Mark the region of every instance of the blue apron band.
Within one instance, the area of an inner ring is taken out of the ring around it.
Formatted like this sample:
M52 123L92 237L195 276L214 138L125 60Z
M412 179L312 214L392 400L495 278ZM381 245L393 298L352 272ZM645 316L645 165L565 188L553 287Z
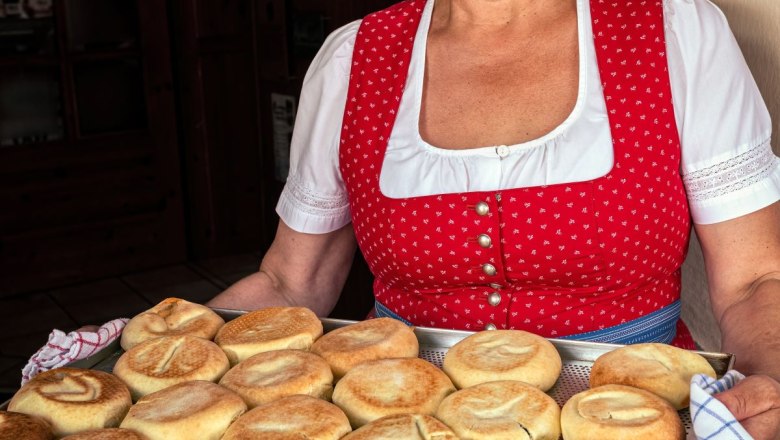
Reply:
M595 342L602 342L620 344L630 344L652 342L670 343L675 339L677 323L681 312L681 302L678 300L668 306L626 323L595 331L561 337L559 339L577 340ZM375 300L375 317L389 317L403 322L409 325L413 324L399 316L384 305Z

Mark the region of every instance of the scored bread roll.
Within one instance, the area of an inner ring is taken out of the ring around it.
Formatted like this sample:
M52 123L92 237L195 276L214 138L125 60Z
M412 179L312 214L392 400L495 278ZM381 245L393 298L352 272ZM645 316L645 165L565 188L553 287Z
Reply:
M38 374L20 389L13 397L8 407L9 411L15 411L36 416L45 420L51 425L55 436L60 437L85 430L117 426L131 406L130 392L122 381L113 375L102 371L68 368L59 368Z
M631 386L649 391L665 399L678 410L688 407L690 394L690 381L693 375L700 373L716 378L715 371L705 358L694 352L660 343L645 343L622 347L602 355L594 362L590 376L590 384L592 388L608 384L619 384Z
M169 336L188 335L211 340L224 323L223 319L208 307L177 298L167 298L148 310L132 318L123 329L120 344L124 350L128 350L139 343L162 336Z
M290 395L302 394L329 400L333 389L333 375L329 366L323 359L312 353L299 350L275 350L254 355L236 365L223 376L219 384L234 391L242 397L250 408Z
M120 427L136 431L152 440L186 440L190 439L209 440L219 440L230 424L246 411L246 405L240 397L230 390L208 381L190 381L177 384L143 397L128 412Z
M402 322L391 318L377 318L360 322L333 330L324 335L313 344L311 351L323 357L330 365L336 379L340 379L348 371L357 364L370 360L388 358L416 358L419 353L419 343L412 329Z
M102 429L86 431L65 437L61 440L147 440L147 438L139 433L131 430L119 428L105 428L107 429Z
M444 399L436 412L436 417L447 425L460 437L477 440L558 440L560 435L560 409L552 397L535 387L519 381L497 381L484 383L457 391Z
M213 342L200 338L188 335L183 336L167 336L145 341L122 354L115 364L113 371L128 387L134 401L145 395L178 383L193 380L218 381L230 368L228 359L222 350Z
M51 427L48 422L35 416L16 412L0 411L0 440L18 440L22 439L29 440L50 440L54 438Z
M559 354L553 345L547 339L531 333L519 330L494 330L475 333L463 339L450 348L444 357L443 368L456 386L461 389L482 383L500 380L516 380L530 384L544 391L549 390L556 382L561 372L562 362Z
M308 350L316 339L322 335L323 331L322 323L311 310L301 307L271 307L248 313L228 322L220 329L215 338L215 342L225 351L232 366L255 354L274 350L287 349L297 349Z
M636 440L681 440L685 438L685 430L677 413L668 402L647 391L623 385L606 385L584 391L571 397L564 406L561 413L561 426L564 440L596 440L620 438Z
M249 411L240 417L232 424L221 440L242 440L246 439L283 440L305 439L314 440L338 440L351 430L349 422L343 411L333 404L310 396L302 395L294 395L285 397L257 407Z
M459 440L452 430L443 423L432 416L416 414L399 414L383 417L363 426L342 438L342 440L365 440L388 439L417 440Z
M455 391L455 387L447 376L439 369L427 361L417 358L400 358L398 359L382 359L365 362L354 367L336 384L333 395L333 402L343 409L354 428L388 415L410 413L432 415L444 397Z

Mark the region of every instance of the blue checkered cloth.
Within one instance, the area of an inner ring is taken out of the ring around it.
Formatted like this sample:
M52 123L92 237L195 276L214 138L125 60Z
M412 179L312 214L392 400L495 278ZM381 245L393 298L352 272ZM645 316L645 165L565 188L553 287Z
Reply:
M746 377L737 371L731 370L719 380L717 380L702 374L697 374L691 379L690 412L693 424L693 429L696 440L754 440L734 417L728 409L718 400L713 397L714 394L730 389Z

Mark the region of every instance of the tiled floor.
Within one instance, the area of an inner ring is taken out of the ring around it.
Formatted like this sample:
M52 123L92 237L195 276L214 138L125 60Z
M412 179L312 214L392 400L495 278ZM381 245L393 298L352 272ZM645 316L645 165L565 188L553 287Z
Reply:
M20 372L29 357L46 341L51 329L56 328L67 332L86 324L99 324L118 317L131 317L157 303L164 298L174 296L201 303L206 301L240 278L256 270L260 261L259 254L249 253L161 268L49 291L27 296L0 299L0 403L8 399L19 386Z

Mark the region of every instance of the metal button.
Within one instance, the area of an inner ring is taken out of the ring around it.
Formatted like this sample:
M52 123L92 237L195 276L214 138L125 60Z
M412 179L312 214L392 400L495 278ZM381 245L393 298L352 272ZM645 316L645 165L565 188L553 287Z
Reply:
M502 288L502 286L500 284L496 283L491 283L488 285L492 288L497 290Z
M477 238L477 240L480 246L484 248L488 248L491 246L492 242L491 237L486 234L480 234Z
M493 292L488 295L488 303L492 306L496 306L500 304L502 298L499 292Z
M475 209L477 214L481 216L486 216L489 212L489 206L486 202L482 201L481 201L476 204Z
M510 148L505 145L501 145L497 147L496 148L496 152L499 157L504 158L508 156L510 152Z
M482 266L483 273L489 276L493 276L496 275L497 271L495 267L491 264L487 263Z
M485 326L485 330L492 331L497 329L496 325L492 323L490 323Z

